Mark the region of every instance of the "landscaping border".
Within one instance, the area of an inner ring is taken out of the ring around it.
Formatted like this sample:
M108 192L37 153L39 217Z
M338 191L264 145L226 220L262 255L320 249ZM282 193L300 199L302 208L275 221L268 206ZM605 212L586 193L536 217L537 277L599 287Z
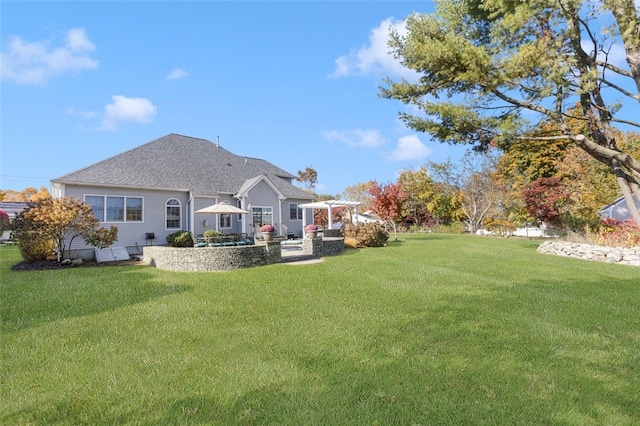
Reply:
M546 241L537 248L538 252L545 254L549 254L582 259L633 266L640 266L640 246L628 248L593 245L558 241Z

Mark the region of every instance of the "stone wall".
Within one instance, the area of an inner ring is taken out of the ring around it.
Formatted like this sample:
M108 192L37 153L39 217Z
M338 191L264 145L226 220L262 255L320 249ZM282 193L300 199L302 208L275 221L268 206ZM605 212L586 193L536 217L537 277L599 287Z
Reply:
M143 260L149 264L163 270L180 271L219 271L258 266L282 262L281 245L279 241L257 241L256 245L248 246L176 248L165 246L143 246ZM303 240L303 253L317 257L341 254L344 250L344 238L315 238Z
M344 250L344 238L338 237L325 237L322 241L322 247L321 256L329 256L341 254Z
M538 247L538 252L545 254L549 254L597 261L635 266L640 266L640 247L626 248L612 247L583 244L555 241L547 241Z
M326 238L318 237L316 238L307 238L303 239L302 244L303 253L309 255L313 255L318 257L336 255L341 254L344 250L344 238Z
M162 246L147 246L143 248L143 260L149 264L163 270L180 271L219 271L258 266L280 262L280 245L275 241L273 244L249 246L181 248Z

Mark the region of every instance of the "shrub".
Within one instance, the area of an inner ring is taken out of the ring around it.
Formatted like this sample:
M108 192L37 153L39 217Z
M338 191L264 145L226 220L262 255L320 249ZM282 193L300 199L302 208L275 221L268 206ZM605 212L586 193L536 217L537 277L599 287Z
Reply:
M486 230L494 232L499 235L505 235L516 230L516 226L511 221L504 219L490 219L485 222L485 228Z
M309 224L311 225L307 225L305 228L306 231L316 231L318 230L318 226L314 224Z
M208 229L209 230L204 231L203 236L206 238L210 238L221 235L221 233L220 231Z
M345 240L345 244L350 247L381 247L385 245L389 237L388 233L382 225L373 223L366 224L362 223L357 225L350 224L346 226L344 230Z
M2 235L4 231L5 230L10 229L10 219L8 215L5 211L1 210L0 211L0 235Z
M166 238L168 244L172 247L193 247L194 243L193 238L189 231L180 230L168 235Z
M118 229L117 227L111 226L109 229L105 228L99 228L92 231L84 237L87 244L95 247L99 249L103 249L108 247L112 245L117 239Z
M23 259L28 262L43 261L54 254L55 246L55 241L52 239L47 237L36 231L37 232L21 232L16 238Z
M595 229L591 229L587 228L587 234L594 244L615 247L632 247L640 245L640 229L633 220L621 221L611 218L604 218Z

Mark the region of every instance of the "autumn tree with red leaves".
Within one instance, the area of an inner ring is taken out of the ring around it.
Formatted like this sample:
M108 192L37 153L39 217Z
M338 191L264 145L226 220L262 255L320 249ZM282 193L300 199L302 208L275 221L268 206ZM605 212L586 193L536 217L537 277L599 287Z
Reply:
M522 193L522 197L525 203L525 208L531 216L540 221L556 226L562 226L562 214L567 202L568 196L566 187L560 179L555 177L549 178L541 178L534 181L525 188Z
M382 219L389 223L393 227L396 241L397 239L397 225L401 218L401 214L403 209L403 204L407 197L400 183L395 184L391 183L383 184L379 184L374 180L371 184L369 191L373 198L371 202L371 210Z

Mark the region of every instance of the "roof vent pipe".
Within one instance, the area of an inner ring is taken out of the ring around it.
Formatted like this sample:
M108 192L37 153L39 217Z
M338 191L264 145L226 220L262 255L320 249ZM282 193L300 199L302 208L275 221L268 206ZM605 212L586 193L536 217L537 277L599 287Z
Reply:
M217 142L216 143L217 147L220 147L220 141L219 143L220 137L219 135L216 135Z

